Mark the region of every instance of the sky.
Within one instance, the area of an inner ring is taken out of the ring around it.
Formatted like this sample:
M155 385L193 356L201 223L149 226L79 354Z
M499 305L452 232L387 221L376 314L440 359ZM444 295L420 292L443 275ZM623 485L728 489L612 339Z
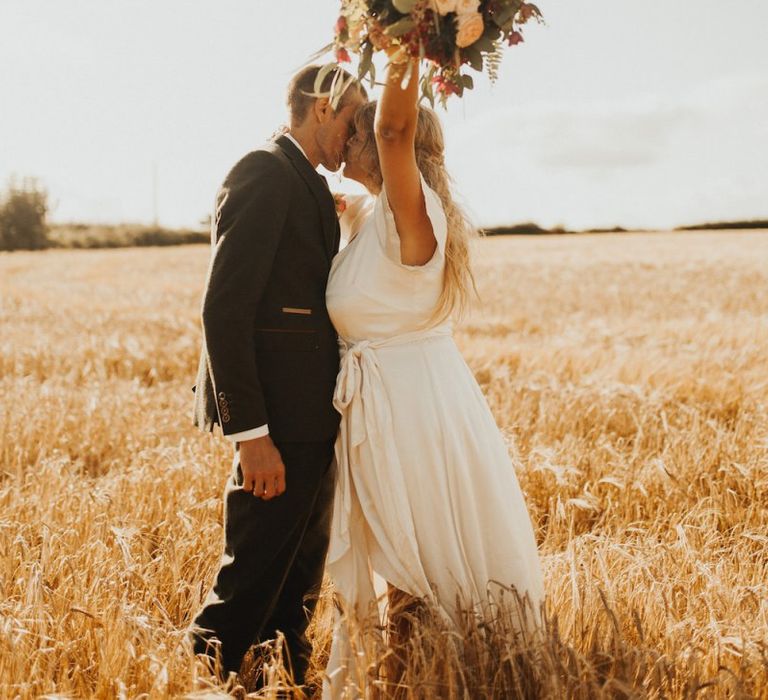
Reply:
M768 4L763 0L644 0L539 0L547 24L526 26L524 44L507 49L497 84L478 77L475 90L440 111L446 133L446 158L458 195L480 226L534 221L544 226L661 228L702 221L768 218ZM0 0L0 186L14 177L36 177L50 192L53 222L153 222L169 226L196 226L210 211L215 192L230 167L286 121L285 85L312 53L329 42L340 3L335 0ZM332 175L332 189L355 191L354 187Z

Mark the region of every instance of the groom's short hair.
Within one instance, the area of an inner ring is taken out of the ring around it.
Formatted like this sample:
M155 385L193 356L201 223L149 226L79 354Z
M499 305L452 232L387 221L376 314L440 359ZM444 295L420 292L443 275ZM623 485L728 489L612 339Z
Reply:
M306 117L313 103L319 97L315 92L316 79L324 66L310 65L302 69L293 76L289 84L287 94L287 104L291 120L301 123ZM337 109L343 108L354 94L361 95L367 100L367 92L361 83L348 72L338 66L325 74L319 88L319 93L329 95L334 80L338 74L338 80L349 84L342 96Z

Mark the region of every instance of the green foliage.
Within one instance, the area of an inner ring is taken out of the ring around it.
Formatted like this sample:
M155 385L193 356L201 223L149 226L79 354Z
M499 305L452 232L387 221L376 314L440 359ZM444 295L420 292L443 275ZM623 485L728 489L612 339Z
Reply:
M27 178L18 182L12 179L5 193L0 196L0 250L39 250L50 246L46 219L48 211L48 193L35 179Z
M405 17L390 25L385 30L388 35L395 37L401 37L416 29L418 25L411 17Z
M503 44L500 42L496 42L493 50L487 54L486 63L486 67L490 82L493 84L497 83L501 62L503 55Z
M683 231L710 230L755 230L768 229L768 219L758 220L727 221L723 222L713 222L684 226L679 226L674 230Z
M424 0L342 0L339 17L334 27L334 40L326 49L335 51L336 64L349 63L355 54L359 59L357 74L359 80L369 79L373 87L375 80L373 54L398 47L397 62L409 58L427 65L431 76L429 81L420 80L420 97L433 106L437 99L445 107L450 95L460 96L474 87L474 80L463 73L464 65L480 73L486 68L492 83L497 79L504 45L514 46L523 42L522 27L530 21L544 22L538 6L523 0L485 0L473 3L437 3ZM323 55L325 49L314 56Z
M414 9L416 4L416 0L393 0L393 4L396 10L404 14L410 14Z

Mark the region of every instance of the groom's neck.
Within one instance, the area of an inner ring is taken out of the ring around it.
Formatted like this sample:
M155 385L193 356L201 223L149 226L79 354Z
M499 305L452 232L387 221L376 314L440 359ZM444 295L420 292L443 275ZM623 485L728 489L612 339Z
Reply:
M317 168L321 160L319 151L316 145L316 141L313 137L314 135L308 128L301 126L290 126L289 131L290 135L300 144L306 156L313 168Z

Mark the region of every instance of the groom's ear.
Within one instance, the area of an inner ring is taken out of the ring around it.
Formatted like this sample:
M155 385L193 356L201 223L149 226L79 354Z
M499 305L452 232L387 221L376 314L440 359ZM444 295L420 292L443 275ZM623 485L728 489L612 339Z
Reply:
M330 101L327 97L320 97L315 100L313 107L314 113L316 118L319 123L324 123L330 120L333 116L333 112Z

